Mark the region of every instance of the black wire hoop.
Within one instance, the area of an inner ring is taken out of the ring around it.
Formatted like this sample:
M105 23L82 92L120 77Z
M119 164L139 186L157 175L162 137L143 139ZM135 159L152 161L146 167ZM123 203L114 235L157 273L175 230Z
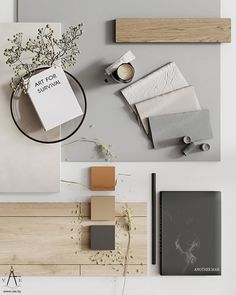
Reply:
M73 75L66 71L64 71L66 74L67 75L77 84L81 91L83 96L84 102L84 108L82 118L81 120L75 129L68 135L63 138L57 140L47 141L40 140L33 137L26 133L18 124L14 115L13 108L13 102L15 94L15 91L13 91L11 96L10 103L10 110L12 118L16 126L21 133L28 138L33 141L44 144L53 144L62 142L70 138L71 137L79 130L83 123L85 119L87 112L87 100L85 92L81 84ZM45 67L37 69L33 72L36 72L48 69L48 67Z

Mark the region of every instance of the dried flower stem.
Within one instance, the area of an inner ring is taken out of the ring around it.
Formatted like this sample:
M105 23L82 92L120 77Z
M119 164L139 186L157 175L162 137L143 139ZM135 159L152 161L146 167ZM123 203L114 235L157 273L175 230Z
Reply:
M88 189L88 185L87 187L86 185L76 181L73 181L61 179L60 181L63 183L73 184L82 186Z
M124 262L124 271L123 273L124 279L122 291L122 295L124 295L126 283L127 274L127 270L129 254L131 241L131 233L133 221L132 223L132 217L131 212L129 208L126 208L124 212L126 217L127 217L127 221L128 239L127 248L125 257Z
M98 152L102 153L105 158L105 160L110 161L114 160L115 157L109 146L106 145L102 143L97 140L89 139L85 138L81 138L81 139L76 140L69 143L64 144L63 146L72 145L70 144L79 143L84 143L82 142L93 143L98 148Z

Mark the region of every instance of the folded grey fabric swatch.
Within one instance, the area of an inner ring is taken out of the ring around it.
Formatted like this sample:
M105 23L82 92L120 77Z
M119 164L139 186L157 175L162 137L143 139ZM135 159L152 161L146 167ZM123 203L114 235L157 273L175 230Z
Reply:
M212 132L210 121L209 110L203 110L171 114L158 116L149 117L149 121L153 145L155 149L173 145L178 145L181 141L184 136L190 136L193 141L205 140L209 139L213 137Z
M201 108L200 104L195 92L194 87L188 86L189 87L182 88L175 91L152 98L141 102L136 104L135 105L138 115L147 134L149 131L148 122L147 118L157 115L162 115L174 113L185 112L191 111L200 110Z
M154 97L166 93L185 87L189 85L185 79L175 63L171 62L163 66L157 70L148 75L132 84L121 91L121 92L127 101L135 111L134 104Z

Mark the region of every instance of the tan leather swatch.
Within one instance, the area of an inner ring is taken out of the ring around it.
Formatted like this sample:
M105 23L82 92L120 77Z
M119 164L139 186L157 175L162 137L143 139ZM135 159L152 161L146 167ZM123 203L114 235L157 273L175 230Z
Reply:
M114 221L115 217L115 197L113 196L93 196L91 199L91 220L96 221Z
M115 167L111 166L101 167L103 166L98 166L96 167L91 167L90 170L90 189L93 191L114 191L115 189Z

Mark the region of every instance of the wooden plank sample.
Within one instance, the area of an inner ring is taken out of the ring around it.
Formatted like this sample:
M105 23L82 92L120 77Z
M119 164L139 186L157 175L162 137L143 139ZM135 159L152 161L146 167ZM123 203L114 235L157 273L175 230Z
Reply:
M9 217L13 217L17 216L22 217L47 217L45 216L52 217L67 217L71 216L71 217L83 215L81 216L86 217L90 217L90 203L71 202L69 203L65 202L65 203L59 202L61 203L39 203L33 202L35 203L0 203L0 217L8 216ZM132 204L132 210L133 216L139 217L146 216L146 212L144 209L144 203L123 203L115 202L115 216L124 216L124 207L130 207Z
M40 265L22 265L18 264L13 266L14 268L14 272L15 274L19 274L21 276L30 276L34 275L41 276L80 276L81 274L81 266L79 265L46 265L48 264ZM11 265L0 265L0 273L5 276L8 276Z
M0 275L4 275L9 272L11 265L19 275L58 275L91 276L97 275L104 276L123 276L126 268L126 275L133 275L138 276L146 274L147 256L147 208L146 203L116 203L116 217L113 223L116 227L116 249L113 251L93 251L89 249L90 239L90 226L112 224L112 222L106 221L91 221L89 203L0 203ZM128 257L127 256L128 237L127 224L127 218L124 213L125 208L130 208L132 213L133 227L131 233L131 244Z
M119 43L188 43L216 43L231 42L231 18L156 18L118 18L116 21L116 42Z
M124 274L124 266L122 265L96 265L90 266L92 265L82 265L81 268L81 276L112 276L123 276ZM129 264L127 267L126 276L144 276L147 272L147 265L140 265L142 266L133 265Z

